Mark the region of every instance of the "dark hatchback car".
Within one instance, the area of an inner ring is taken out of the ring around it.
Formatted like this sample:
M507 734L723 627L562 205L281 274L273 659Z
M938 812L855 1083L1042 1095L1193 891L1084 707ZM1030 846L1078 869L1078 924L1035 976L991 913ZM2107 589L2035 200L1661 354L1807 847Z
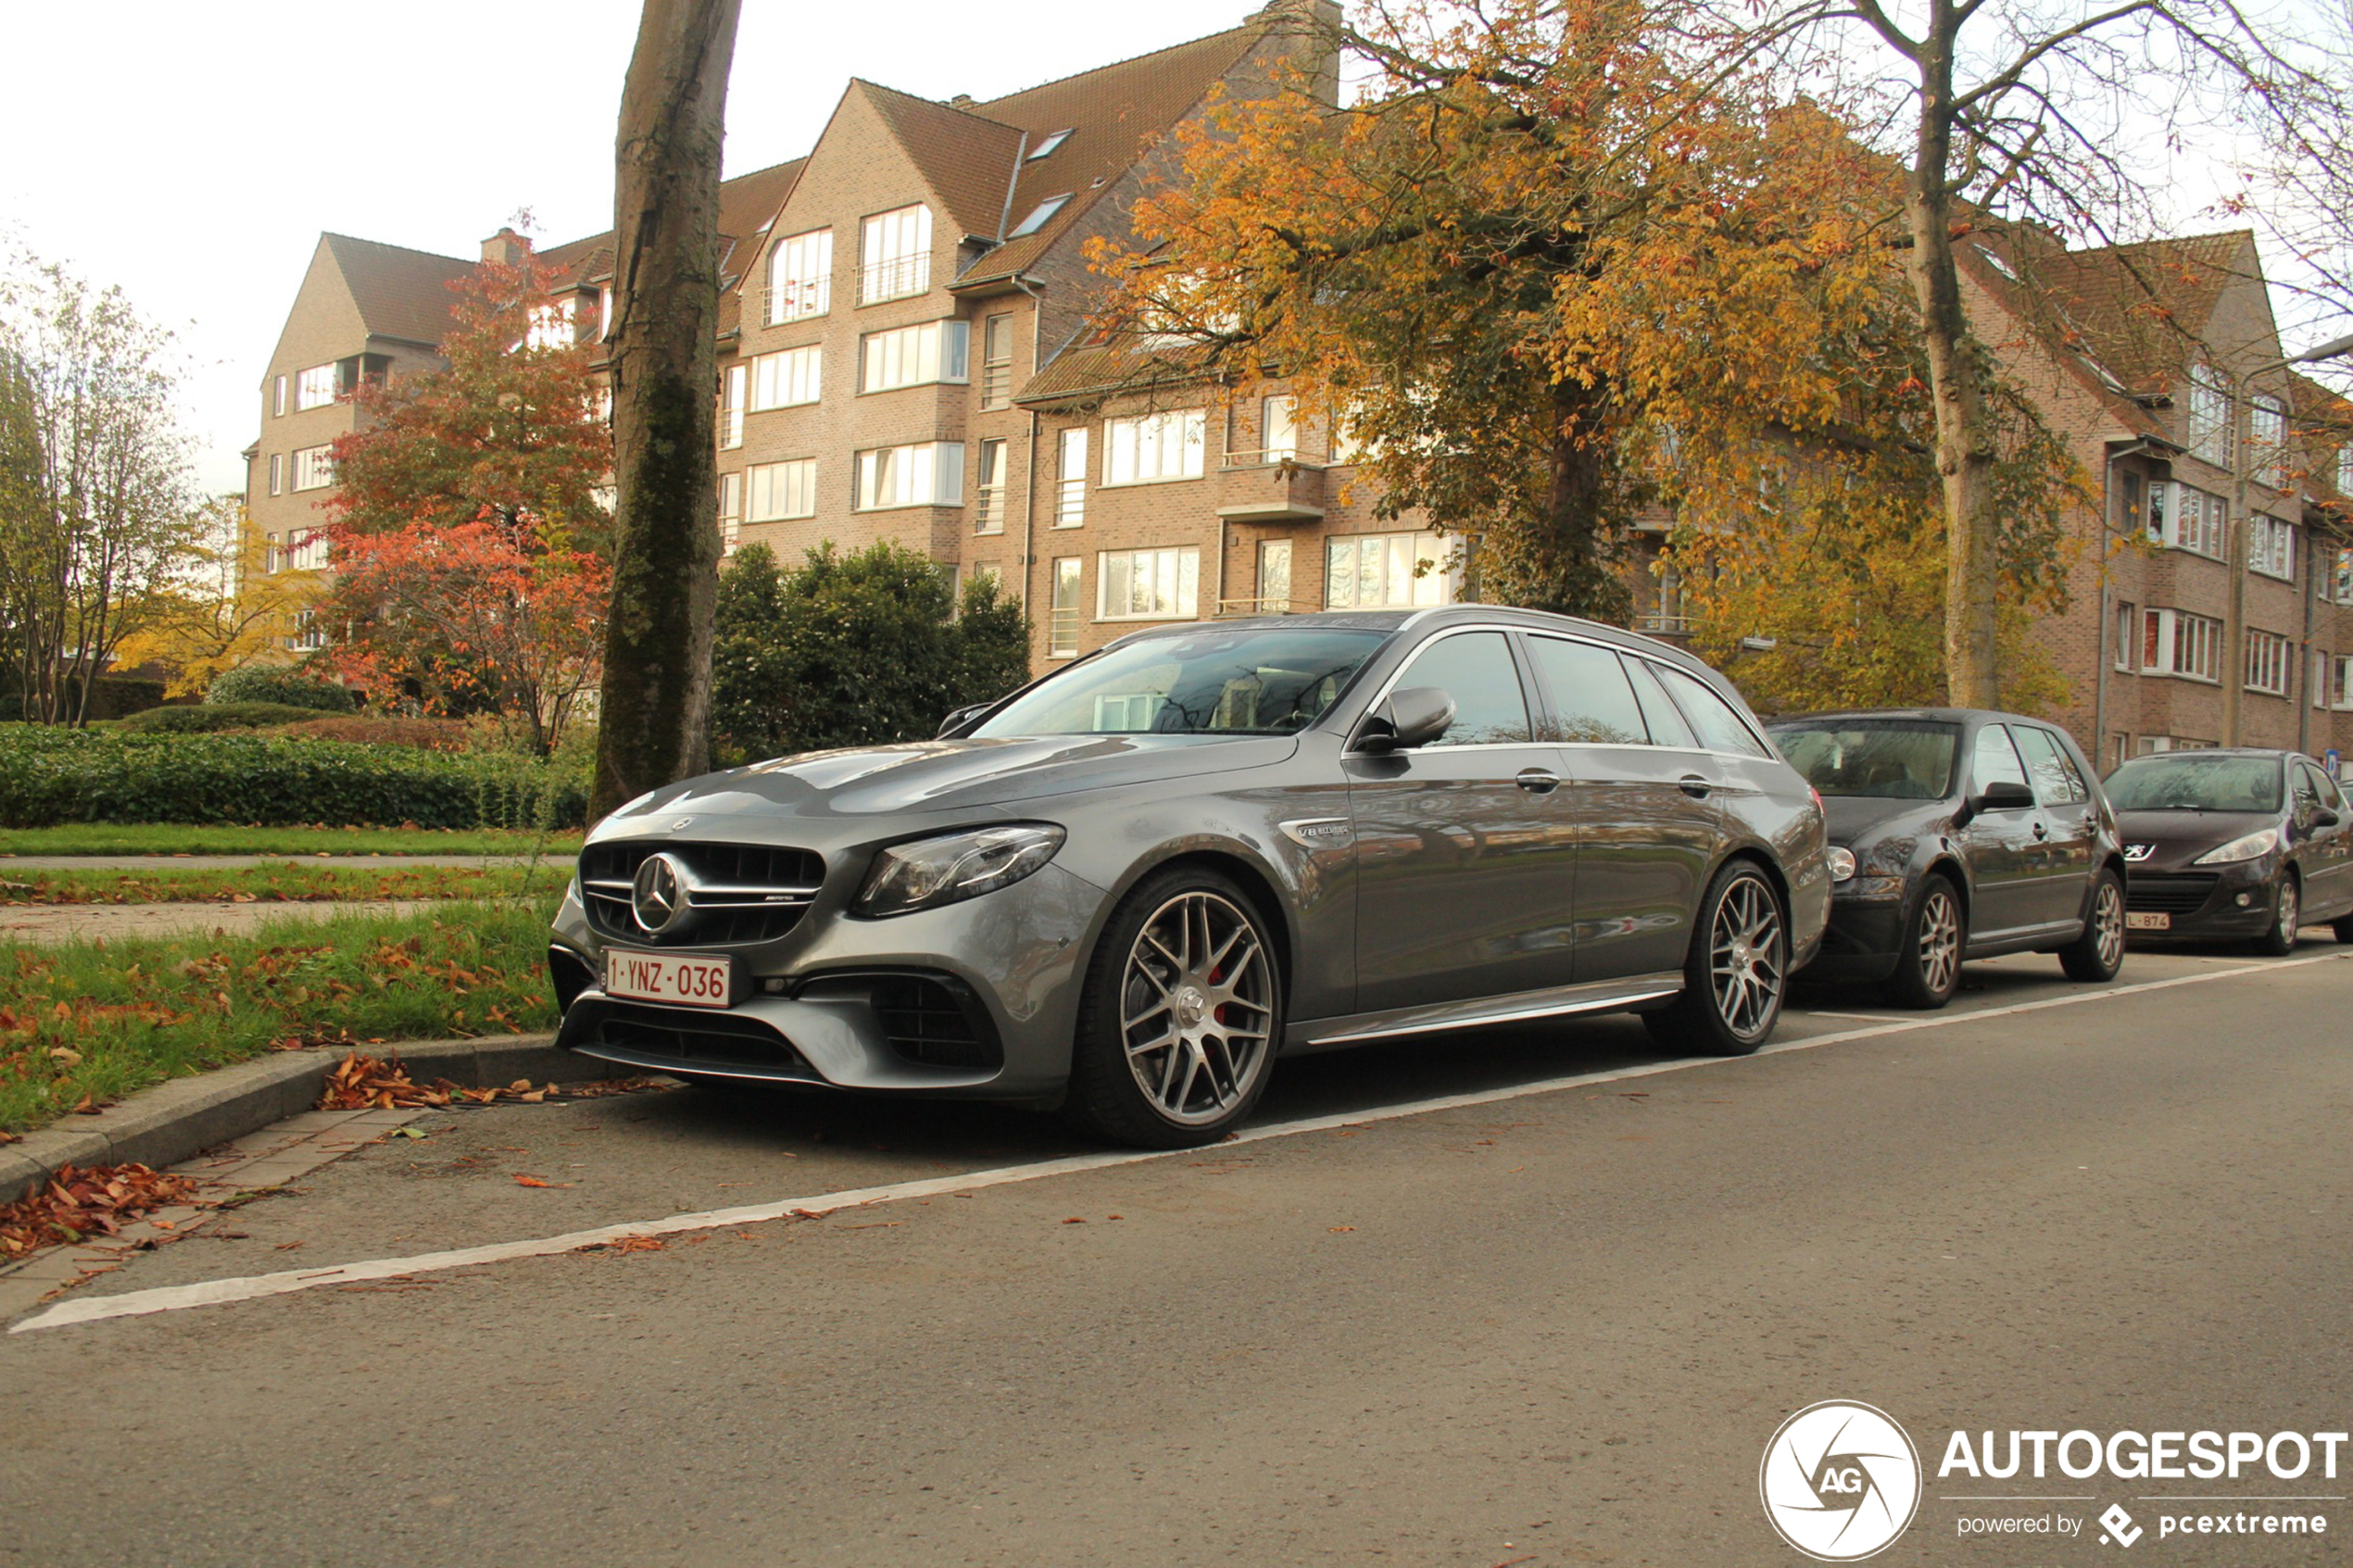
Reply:
M1770 728L1777 746L1824 799L1834 881L1831 928L1808 978L1882 982L1892 1001L1914 1008L1939 1008L1953 997L1963 960L2023 951L2055 952L2072 979L2104 983L2119 972L2125 947L2126 864L2112 812L2090 766L2066 733L2040 721L2007 713L1945 709L1826 714L1779 720Z
M2340 788L2312 759L2291 751L2236 749L2164 752L2125 761L2105 781L2126 847L2128 932L2134 939L2200 941L2244 939L2274 955L2292 951L2301 925L2330 923L2339 941L2353 941L2353 826Z
M1488 1023L1631 1009L1680 1049L1745 1053L1770 1036L1791 974L1818 947L1829 902L1821 812L1727 683L1685 654L1632 634L1554 615L1467 606L1168 626L1132 634L920 743L800 755L691 780L634 800L594 827L555 923L551 959L566 1048L696 1078L1060 1104L1097 1135L1155 1147L1212 1141L1249 1112L1277 1056Z

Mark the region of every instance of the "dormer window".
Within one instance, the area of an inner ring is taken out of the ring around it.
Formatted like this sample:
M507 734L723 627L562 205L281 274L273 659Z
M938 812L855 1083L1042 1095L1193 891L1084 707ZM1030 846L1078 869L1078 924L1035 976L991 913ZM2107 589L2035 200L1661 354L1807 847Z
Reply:
M1037 205L1009 233L1008 238L1018 238L1036 233L1065 206L1071 198L1071 194L1066 193L1047 199Z
M1027 153L1025 161L1036 161L1048 156L1057 149L1072 133L1072 128L1066 128L1051 132Z

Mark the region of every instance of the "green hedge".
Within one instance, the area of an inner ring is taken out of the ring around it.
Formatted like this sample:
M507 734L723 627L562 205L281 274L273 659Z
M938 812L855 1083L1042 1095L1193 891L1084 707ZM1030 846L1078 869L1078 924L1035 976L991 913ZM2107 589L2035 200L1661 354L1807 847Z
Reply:
M505 753L442 754L410 747L245 734L169 734L77 732L29 727L0 732L0 827L25 828L82 822L384 826L409 823L432 829L579 828L585 821L588 773L577 765L549 764Z
M241 702L232 703L157 707L121 720L119 728L124 733L149 734L203 734L257 729L315 721L321 717L319 709L272 702Z
M224 672L212 683L204 699L208 705L282 704L327 712L349 712L356 707L354 695L345 687L291 667L250 664Z

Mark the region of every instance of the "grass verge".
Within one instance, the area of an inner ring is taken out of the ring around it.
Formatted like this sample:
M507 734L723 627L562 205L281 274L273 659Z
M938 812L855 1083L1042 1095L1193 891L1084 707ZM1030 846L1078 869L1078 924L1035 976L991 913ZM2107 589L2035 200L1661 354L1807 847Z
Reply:
M427 913L273 922L248 937L206 936L0 948L0 1131L23 1132L86 1106L94 1109L150 1085L283 1048L317 1044L367 1044L534 1030L553 1026L555 1011L543 970L552 897L526 903L457 903Z
M524 866L350 868L302 860L242 867L141 870L28 869L15 872L0 860L0 905L136 905L176 902L254 903L396 899L494 899L560 894L570 878L573 861L558 857Z
M0 856L240 854L326 855L471 854L576 856L582 841L579 833L541 833L514 830L433 830L408 828L309 827L245 827L145 824L85 823L37 828L0 829Z

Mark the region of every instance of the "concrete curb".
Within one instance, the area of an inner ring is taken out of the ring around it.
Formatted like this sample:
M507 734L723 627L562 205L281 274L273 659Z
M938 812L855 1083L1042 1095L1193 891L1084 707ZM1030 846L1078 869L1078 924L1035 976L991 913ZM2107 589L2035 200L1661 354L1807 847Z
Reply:
M328 1073L352 1047L337 1047L280 1053L156 1085L91 1117L77 1117L0 1148L0 1203L14 1201L38 1187L58 1166L137 1162L160 1169L317 1107ZM577 1082L615 1076L624 1070L554 1048L551 1033L483 1038L394 1043L368 1048L370 1054L396 1055L421 1083L446 1078L464 1087L504 1085L521 1078Z

